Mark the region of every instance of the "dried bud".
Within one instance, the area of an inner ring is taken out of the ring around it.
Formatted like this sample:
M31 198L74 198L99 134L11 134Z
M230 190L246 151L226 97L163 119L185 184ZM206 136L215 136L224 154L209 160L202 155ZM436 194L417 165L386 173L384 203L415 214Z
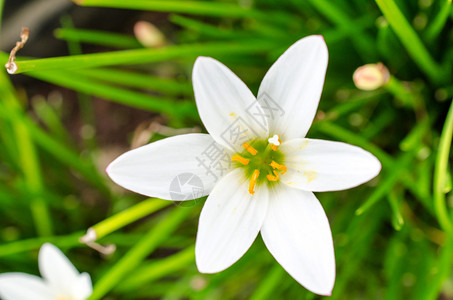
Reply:
M374 90L381 87L386 84L389 80L390 76L388 69L381 63L375 64L367 64L356 69L353 75L353 79L354 83L358 89L365 90Z
M144 46L150 48L160 47L164 45L166 41L165 37L159 29L151 23L143 21L140 21L135 24L134 28L134 32L135 36L140 43Z

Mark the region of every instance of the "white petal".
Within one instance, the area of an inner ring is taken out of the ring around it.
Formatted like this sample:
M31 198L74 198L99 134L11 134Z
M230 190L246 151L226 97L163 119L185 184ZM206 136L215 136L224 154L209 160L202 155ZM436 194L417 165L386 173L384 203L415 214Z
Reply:
M330 191L348 189L359 185L368 181L376 176L380 171L381 165L377 158L370 153L358 147L343 143L337 142L314 139L294 139L282 144L279 149L285 154L285 164L288 168L288 172L281 177L282 181L292 187L310 191Z
M252 244L256 237L260 229L267 210L268 196L267 186L263 185L255 188L255 194L251 195L248 191L249 182L243 177L243 170L236 169L220 180L220 181L214 188L207 200L202 210L200 217L195 250L196 260L197 266L200 272L207 273L213 273L221 271L227 268L237 261L248 249Z
M290 188L281 184L270 191L270 197L268 211L261 232L264 242L271 253L283 268L297 281L310 291L322 295L330 295L335 281L335 261L332 237L328 220L321 205L313 193Z
M268 128L267 120L259 104L254 96L244 83L230 70L225 66L216 60L208 57L199 57L194 64L193 73L193 82L195 98L200 116L207 130L217 142L235 151L242 151L241 146L243 143L258 137L263 138L267 138Z
M54 291L55 291L60 295L71 295L73 285L79 276L79 272L77 270L69 260L58 248L51 244L47 243L41 247L38 258L39 262L39 269L42 276L47 281Z
M56 294L45 283L42 279L36 276L31 275L23 273L5 273L0 275L0 295L1 299L6 300L52 300L56 298Z
M269 116L269 130L271 135L278 134L282 141L297 138L304 137L309 129L316 112L322 91L328 59L328 53L326 45L322 36L309 36L300 40L294 44L274 63L265 76L259 89L258 97L258 101Z
M164 199L179 201L195 199L209 194L213 187L220 177L227 174L231 167L231 155L223 147L218 144L207 134L187 134L164 139L130 151L122 155L110 164L106 171L113 181L127 189L151 197L156 197Z
M79 275L77 279L72 286L71 299L78 300L85 300L91 295L93 291L91 279L90 275L87 273L83 273Z

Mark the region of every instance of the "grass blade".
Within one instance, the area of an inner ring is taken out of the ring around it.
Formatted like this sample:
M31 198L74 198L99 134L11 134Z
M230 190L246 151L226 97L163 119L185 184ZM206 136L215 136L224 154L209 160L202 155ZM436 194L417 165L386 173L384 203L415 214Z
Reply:
M96 300L101 299L127 276L129 276L129 273L138 267L143 260L158 247L161 242L169 236L186 217L190 214L191 210L186 208L175 208L164 220L143 236L143 238L120 259L94 286L93 293L87 300Z
M252 17L260 14L260 12L234 4L200 1L179 1L155 0L151 1L145 0L130 0L126 1L110 0L72 0L80 5L85 6L108 7L142 10L148 10L164 12L183 13L216 17Z
M385 17L413 60L428 77L435 83L442 83L446 78L446 71L433 59L413 28L411 26L398 7L394 0L375 0Z
M450 13L451 9L452 0L443 0L441 4L440 10L434 19L429 26L426 31L426 36L427 40L431 41L435 39L439 34L443 28L447 20Z
M187 267L188 264L192 264L195 260L195 246L192 245L175 254L157 261L143 265L139 268L124 281L120 284L116 290L123 292L131 291L162 277L173 273Z
M402 157L396 160L392 167L392 170L388 170L387 175L385 178L373 192L369 198L356 210L356 214L359 215L363 213L370 208L381 199L388 194L395 184L401 177L405 175L404 171L406 170L413 161L415 151L411 151L413 152L408 152L402 155Z
M133 37L121 34L107 32L101 31L89 30L70 28L60 28L53 31L56 38L68 41L98 45L123 49L134 48L142 48L142 45Z
M80 246L84 246L78 240L82 233L78 232L63 236L54 236L25 239L0 245L0 257L8 256L16 254L39 249L44 243L48 242L62 248L66 248Z
M34 144L30 136L30 132L27 124L22 123L20 119L12 118L9 120L12 124L16 140L17 151L19 155L19 164L21 168L27 188L32 195L30 201L30 205L36 229L40 235L47 236L52 235L52 224L50 214L48 210L46 201L42 196L44 189L44 184L39 161ZM18 100L9 84L8 79L4 71L0 72L0 91L4 98L0 106L0 110L3 110L2 114L10 114L21 113L21 108Z
M434 170L434 181L433 185L434 193L434 208L440 224L443 229L453 235L453 226L451 218L446 206L445 199L445 188L447 184L448 177L447 175L450 151L453 135L453 102L452 100L444 125L438 147L438 153L436 159Z
M192 96L193 92L192 85L188 82L177 81L174 79L166 79L146 74L129 71L110 68L97 68L93 69L78 69L73 71L74 73L81 74L89 78L102 81L135 88L150 90L176 96L184 95L188 96Z
M106 219L95 225L91 227L96 234L96 238L100 239L109 234L125 226L172 204L172 201L150 198L139 203Z
M198 117L195 108L194 102L185 100L177 101L173 99L166 99L145 94L133 91L108 85L98 81L66 71L49 71L45 72L33 72L29 73L30 76L87 94L100 97L106 99L112 100L119 103L134 107L168 115L170 117L178 116L179 117L190 117L196 120Z
M73 69L115 65L140 64L157 62L181 58L194 59L198 56L214 56L224 54L230 55L235 54L247 55L248 54L265 54L276 47L274 44L267 41L258 41L248 40L247 42L239 43L223 42L179 45L175 46L170 46L154 49L143 49L127 50L110 52L68 56L49 58L16 61L17 70L14 74L34 71L38 71L73 68Z

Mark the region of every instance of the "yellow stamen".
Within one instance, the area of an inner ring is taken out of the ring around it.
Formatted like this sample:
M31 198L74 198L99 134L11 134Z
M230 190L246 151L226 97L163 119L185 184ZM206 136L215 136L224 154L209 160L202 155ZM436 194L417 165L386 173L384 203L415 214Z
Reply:
M272 150L275 151L277 150L278 146L273 144L272 145Z
M274 170L273 172L275 175L275 176L270 174L266 176L269 181L277 181L279 178L279 174L278 172Z
M249 163L249 159L243 158L243 157L239 155L236 155L232 156L232 161L237 161L242 164L245 165L247 165Z
M287 167L283 165L281 165L277 163L274 161L272 161L270 165L273 169L283 170L281 174L285 174L287 171Z
M251 146L247 143L244 143L243 146L247 152L248 151L250 154L255 155L256 155L258 151Z
M253 195L255 193L254 189L255 185L260 173L258 169L255 169L253 173L252 178L250 181L249 188L249 193Z

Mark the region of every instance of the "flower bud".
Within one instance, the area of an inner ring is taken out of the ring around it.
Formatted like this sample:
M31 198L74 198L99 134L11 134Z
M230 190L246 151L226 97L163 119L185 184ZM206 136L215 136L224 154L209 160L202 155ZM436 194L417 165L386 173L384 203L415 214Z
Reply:
M166 41L165 37L162 33L157 27L150 23L145 21L140 21L135 24L134 28L134 32L135 36L140 43L144 46L150 48L160 47L164 45Z
M356 69L353 75L353 80L355 85L358 89L371 91L381 87L386 84L389 80L390 76L388 69L381 63L375 64L367 64Z

